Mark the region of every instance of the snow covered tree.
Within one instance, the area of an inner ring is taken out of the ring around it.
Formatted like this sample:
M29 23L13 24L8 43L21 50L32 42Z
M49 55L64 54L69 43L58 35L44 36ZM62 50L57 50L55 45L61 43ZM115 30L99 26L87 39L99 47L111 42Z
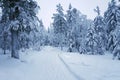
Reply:
M1 47L4 51L4 54L6 54L6 50L10 50L11 48L10 49L11 45L11 36L10 38L11 34L10 31L9 31L6 29L3 28L5 27L10 24L8 23L10 22L1 20L0 23L0 49Z
M115 38L114 43L114 47L115 47L113 51L113 59L115 59L115 57L118 57L119 61L120 59L120 5L117 6L118 8L116 12L116 17L117 15L116 19L117 17L116 21L117 19L117 25L115 30L114 33Z
M50 46L56 46L56 45L55 37L54 30L52 23L48 29L47 34L47 38L49 38L45 40L48 40Z
M47 45L46 39L47 31L45 30L45 26L43 24L42 20L40 20L40 28L39 32L40 38L40 44L41 46L46 45Z
M54 16L52 17L54 21L53 20L53 25L55 36L56 43L61 47L61 50L63 48L63 44L65 44L66 34L66 28L67 30L66 25L66 21L64 16L63 9L61 5L62 4L59 4L55 7L57 7L56 12L57 10L57 13L52 15Z
M117 22L117 12L116 14L118 7L117 9L116 2L115 0L111 0L111 2L109 3L107 11L104 13L104 16L106 25L107 39L107 50L108 50L112 51L114 48L114 40L115 38L114 33L113 35L115 28L116 30Z
M79 47L80 45L78 41L80 40L78 40L80 33L79 34L80 31L80 26L78 22L79 20L79 13L77 9L75 8L73 8L72 11L72 23L71 36L73 43L73 47L79 51Z
M73 43L72 38L72 24L73 26L72 17L72 6L73 5L69 4L69 8L65 17L66 17L67 23L67 43L69 47L68 51L71 52L72 52L72 47Z
M9 49L10 51L10 45L11 47L10 42L11 44L10 32L6 31L2 31L1 38L0 42L1 40L1 48L3 49L4 53L5 54L6 54L6 50L8 50Z
M80 20L78 21L79 23L79 27L78 25L79 30L78 33L79 31L78 35L79 33L78 41L80 45L79 48L79 53L84 54L85 54L86 49L86 45L85 47L86 39L85 41L86 37L86 36L88 28L89 27L91 26L89 25L91 22L91 20L88 20L86 15L80 14Z
M19 55L18 51L20 47L19 46L20 42L19 44L19 33L24 32L26 29L29 32L26 28L28 27L26 26L30 26L31 29L36 26L35 23L36 20L38 19L36 15L36 11L38 8L37 3L35 1L31 0L0 0L2 11L2 19L0 19L4 22L6 22L9 24L6 26L4 26L4 30L5 29L11 32L11 36L12 42L11 41L12 45L11 43L12 49L11 56L15 58L19 59Z
M90 53L88 54L92 54L92 55L96 54L95 51L96 46L97 44L95 36L96 38L96 36L94 28L92 24L91 25L89 29L88 27L88 33L86 37L86 51Z
M36 50L40 50L42 45L43 47L45 45L46 37L46 33L47 33L43 24L42 19L41 21L40 19L39 24L36 28L36 31L34 31L31 33L32 37L31 38L33 45ZM33 34L33 35L32 36L32 34Z
M100 54L104 54L103 50L103 46L104 48L106 43L106 38L105 33L106 35L105 30L105 28L103 18L100 14L100 10L98 6L97 5L96 9L93 10L97 13L97 17L95 17L94 22L94 26L95 34L97 34L96 39L97 43L96 50L97 48L97 53Z
M68 42L67 42L69 47L68 50L68 51L72 52L73 45L74 47L74 48L78 50L79 51L78 47L79 49L79 44L78 40L79 42L78 37L80 34L79 35L80 29L80 27L79 22L78 24L80 18L78 10L76 8L72 8L71 4L70 3L69 8L66 15L67 25L67 38Z
M67 40L68 42L67 43L69 48L68 49L69 52L76 51L76 50L81 53L82 52L84 51L82 50L84 45L83 42L84 42L83 37L84 39L85 33L87 31L84 31L87 26L87 24L86 26L87 22L86 15L84 15L79 11L75 8L72 8L71 3L69 6L69 10L68 8L66 16L67 24Z

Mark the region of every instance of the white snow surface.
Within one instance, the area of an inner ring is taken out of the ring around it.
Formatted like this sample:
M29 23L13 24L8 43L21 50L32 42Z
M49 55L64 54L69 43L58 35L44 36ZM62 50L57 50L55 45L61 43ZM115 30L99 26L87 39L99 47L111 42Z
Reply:
M120 61L118 60L112 60L112 55L108 54L102 56L98 55L81 55L78 53L70 53L62 51L61 51L57 48L46 46L40 51L35 51L31 49L27 50L23 53L24 52L20 52L20 60L14 59L12 58L8 55L1 55L0 53L0 80L120 80Z

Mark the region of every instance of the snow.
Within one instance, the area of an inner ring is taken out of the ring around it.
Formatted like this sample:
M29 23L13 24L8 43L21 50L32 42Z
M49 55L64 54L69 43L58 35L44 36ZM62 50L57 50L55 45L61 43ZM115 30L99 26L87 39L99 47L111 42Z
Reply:
M112 56L111 54L107 54L102 56L94 55L81 55L77 53L69 53L64 51L60 51L60 49L48 46L46 46L40 51L35 51L32 49L27 50L24 52L20 52L20 60L11 58L10 55L1 55L0 53L0 80L120 80L120 68L119 70L120 65L120 61L118 60L112 60Z
M72 71L73 70L76 74L76 75L80 76L85 80L120 80L120 72L119 68L120 64L120 61L116 60L112 60L112 55L109 54L104 56L92 55L83 55L75 54L77 55L73 54L69 54L61 56L63 57L64 61L66 61L66 62Z

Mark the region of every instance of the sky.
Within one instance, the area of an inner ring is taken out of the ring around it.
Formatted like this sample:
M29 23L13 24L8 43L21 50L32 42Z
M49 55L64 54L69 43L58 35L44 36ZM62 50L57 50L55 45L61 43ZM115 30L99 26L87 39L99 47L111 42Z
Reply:
M101 11L101 14L102 16L105 11L106 9L107 11L108 3L109 2L112 0L35 0L39 3L38 4L40 7L41 8L38 14L39 18L42 19L43 23L46 29L47 28L50 26L50 22L51 24L53 20L51 18L53 15L53 13L56 13L56 5L60 3L63 7L65 13L68 9L68 7L71 2L73 8L77 8L82 14L87 15L87 18L90 19L94 19L97 14L94 12L94 8L95 10L96 6L99 6Z

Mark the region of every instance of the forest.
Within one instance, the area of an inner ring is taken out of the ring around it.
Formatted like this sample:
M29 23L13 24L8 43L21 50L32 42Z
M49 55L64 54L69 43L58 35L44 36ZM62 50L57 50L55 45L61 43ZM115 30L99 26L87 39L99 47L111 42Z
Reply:
M119 70L120 64L120 1L112 0L108 3L107 8L103 15L101 12L101 8L97 5L93 10L93 12L96 13L94 20L90 19L78 9L76 8L70 2L66 11L61 3L56 4L56 12L52 12L51 22L47 30L44 21L37 16L42 9L36 0L0 0L0 80L120 80L120 68Z
M69 48L65 51L72 52L78 52L81 54L102 55L104 55L106 51L109 51L114 57L118 56L118 59L120 59L118 54L120 54L119 50L120 38L119 40L120 32L119 28L120 24L120 7L115 0L110 0L112 1L108 3L108 7L106 11L104 12L104 16L101 16L101 14L99 6L97 6L94 10L94 11L97 15L94 20L87 19L87 16L83 14L78 10L71 5L73 4L69 4L66 14L62 11L64 10L61 4L56 5L56 13L53 13L53 18L52 16L53 21L48 29L49 30L46 30L42 21L42 18L41 20L37 17L37 13L40 8L35 1L31 0L0 0L1 13L0 26L0 47L3 51L3 54L6 54L7 49L11 55L11 57L18 58L19 60L19 50L22 49L34 48L34 49L38 50L42 49L39 47L44 46L48 46L60 47L62 51L64 47L65 48Z

